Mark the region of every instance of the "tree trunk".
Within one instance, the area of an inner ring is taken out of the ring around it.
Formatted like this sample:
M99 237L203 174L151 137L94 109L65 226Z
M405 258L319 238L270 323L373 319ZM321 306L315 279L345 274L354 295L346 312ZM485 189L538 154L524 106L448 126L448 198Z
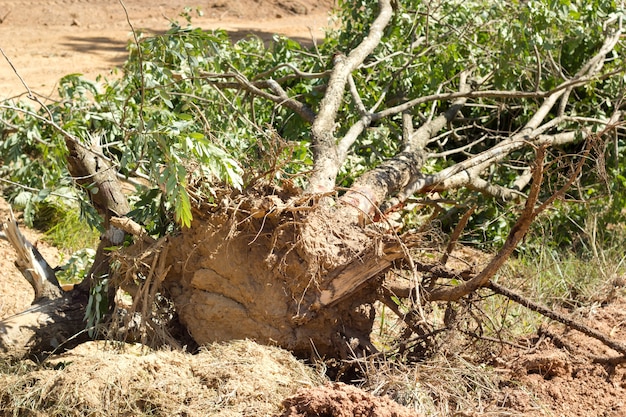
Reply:
M88 300L86 296L75 290L55 299L42 298L34 302L31 307L20 313L0 321L0 353L18 359L29 357L41 359L51 353L69 349L89 339L84 324L85 308Z
M36 249L21 235L14 218L2 226L6 235L18 254L17 266L35 291L35 299L31 307L25 311L0 321L0 352L18 358L29 356L39 357L53 351L70 348L88 338L85 328L86 309L92 285L103 277L110 277L110 247L121 245L126 237L124 232L110 224L109 219L116 215L125 215L130 209L115 171L97 146L87 147L74 138L66 138L66 144L69 150L68 163L72 175L87 188L94 206L103 217L106 232L102 235L95 259L86 279L69 292L62 291L53 271ZM113 306L115 288L111 288L109 306Z
M17 358L32 356L39 357L55 350L69 348L85 340L84 327L84 318L87 299L84 293L77 291L70 293L63 292L51 268L36 248L21 234L12 212L8 222L2 224L3 234L15 249L17 254L16 265L33 288L35 296L32 306L23 312L7 318L0 322L0 353Z

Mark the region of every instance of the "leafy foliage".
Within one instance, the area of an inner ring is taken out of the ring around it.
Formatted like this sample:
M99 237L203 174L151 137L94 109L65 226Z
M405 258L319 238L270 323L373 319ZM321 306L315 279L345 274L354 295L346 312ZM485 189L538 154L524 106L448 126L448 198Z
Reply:
M336 18L341 27L330 31L322 44L309 48L279 35L268 46L255 36L233 43L224 31L203 31L190 25L191 11L182 13L185 23L175 21L164 35L146 36L140 33L129 45L129 58L118 77L101 81L101 87L72 73L61 80L58 100L41 109L23 102L2 104L0 118L4 125L0 154L3 161L2 177L11 182L7 189L12 200L24 207L26 220L32 223L37 205L57 195L80 202L85 217L97 225L84 192L75 186L64 165L66 136L71 135L86 145L96 142L122 175L147 180L132 193L133 217L157 236L192 223L191 207L195 199L213 199L213 188L223 182L241 190L264 173L278 182L289 177L301 182L311 165L308 123L294 113L237 86L239 81L278 80L286 93L316 111L321 103L333 53L349 53L362 39L378 11L373 0L340 3ZM408 99L438 93L456 91L459 71L471 69L476 80L488 80L477 88L522 91L548 90L574 74L601 43L606 20L623 13L614 1L531 0L502 3L484 0L427 2L408 0L395 3L396 12L377 49L353 75L360 98L367 109L392 106ZM428 153L443 155L427 161L424 171L437 172L490 147L521 127L536 112L540 99L477 99L463 112L463 127L452 125L428 145ZM609 171L604 181L588 175L575 198L589 200L574 217L566 204L550 220L565 227L558 236L566 236L578 227L572 218L589 214L593 207L602 207L603 215L619 223L624 172L624 135L615 135L615 169ZM400 115L376 123L357 139L341 171L338 186L349 186L356 177L397 153L402 148L402 127ZM607 64L607 76L573 92L577 97L569 103L571 114L605 120L621 104L624 88L623 44L618 46ZM505 237L513 214L509 203L497 202L474 190L445 191L441 197L458 203L443 208L444 213L460 205L479 205L470 225L476 242L497 242ZM491 182L510 187L534 155L531 149L513 154L507 162L493 166L488 175ZM340 137L360 118L354 99L346 99L339 111L336 137ZM415 121L428 120L448 107L448 101L431 101L412 108L411 113ZM577 146L554 151L553 159L578 152ZM560 130L580 125L579 120L562 123ZM470 145L461 153L445 154L465 143ZM556 185L560 179L557 169L549 180Z
M108 286L109 282L107 277L103 279L99 280L94 284L90 290L90 296L86 307L85 314L86 327L90 337L94 337L99 331L98 326L102 321L109 309L108 290Z

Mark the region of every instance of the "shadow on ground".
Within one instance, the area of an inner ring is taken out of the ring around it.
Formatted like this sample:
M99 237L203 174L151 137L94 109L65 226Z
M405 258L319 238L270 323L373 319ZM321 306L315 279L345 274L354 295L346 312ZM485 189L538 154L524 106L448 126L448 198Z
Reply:
M81 36L69 36L63 45L77 52L85 54L110 55L107 61L113 66L121 66L125 61L127 57L127 48L128 42L109 37L97 36L79 37ZM256 30L251 28L241 28L243 29L228 30L227 32L234 43L249 36L256 36L263 40L267 46L271 43L276 33ZM311 37L293 37L292 39L306 47L312 46L315 42L319 42L322 40ZM165 34L165 31L161 31L147 30L147 32L157 35Z

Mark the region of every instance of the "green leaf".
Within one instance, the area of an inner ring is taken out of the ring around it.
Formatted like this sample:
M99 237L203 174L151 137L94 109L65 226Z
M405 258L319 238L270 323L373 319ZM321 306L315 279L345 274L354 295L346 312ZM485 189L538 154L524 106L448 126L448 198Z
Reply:
M176 201L176 208L175 212L176 220L180 225L187 228L191 226L192 217L191 206L188 193L183 187L180 186Z

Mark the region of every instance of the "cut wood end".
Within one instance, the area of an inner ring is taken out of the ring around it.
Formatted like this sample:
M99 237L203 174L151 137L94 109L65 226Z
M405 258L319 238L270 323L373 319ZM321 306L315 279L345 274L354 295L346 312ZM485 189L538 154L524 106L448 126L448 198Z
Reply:
M334 291L327 290L322 290L318 299L318 303L315 304L318 304L321 308L321 306L325 306L331 303L334 299L333 297Z

